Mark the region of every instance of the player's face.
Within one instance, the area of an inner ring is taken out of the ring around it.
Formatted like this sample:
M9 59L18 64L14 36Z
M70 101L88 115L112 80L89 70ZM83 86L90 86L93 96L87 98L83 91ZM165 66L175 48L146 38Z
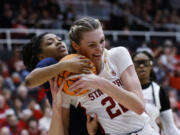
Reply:
M96 66L101 64L102 60L103 53L105 45L105 39L104 34L102 28L103 27L99 27L99 28L89 32L84 32L82 35L82 40L81 38L78 52L83 55L91 59L91 60Z
M40 54L40 59L42 59L48 57L52 57L56 59L56 60L60 60L63 57L68 54L67 48L65 43L63 42L61 38L54 34L47 34L43 37L41 45L42 52Z
M137 54L134 58L134 63L137 74L140 80L141 82L141 80L145 81L145 80L149 81L150 77L150 73L152 69L152 62L149 58L148 56L143 53L141 53Z

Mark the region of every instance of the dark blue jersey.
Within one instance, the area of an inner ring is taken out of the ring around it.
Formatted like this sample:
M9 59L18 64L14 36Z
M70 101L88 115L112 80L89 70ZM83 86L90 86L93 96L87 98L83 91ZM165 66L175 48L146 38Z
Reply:
M36 68L40 68L49 66L57 63L56 59L49 57L50 58L45 58L39 62L36 66ZM42 87L46 90L46 94L49 101L52 106L52 95L51 94L49 82L44 83L41 87Z

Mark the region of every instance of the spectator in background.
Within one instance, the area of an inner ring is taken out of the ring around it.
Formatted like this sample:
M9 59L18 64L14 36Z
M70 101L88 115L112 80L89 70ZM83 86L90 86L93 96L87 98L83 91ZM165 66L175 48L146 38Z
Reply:
M23 104L22 107L22 109L28 108L27 107L31 99L28 95L28 91L27 87L23 86L25 85L20 85L17 89L17 95L20 99Z
M43 114L39 105L36 101L35 99L31 99L28 105L28 107L32 112L33 113L33 117L37 120L41 119L43 116Z
M180 109L180 106L178 104L178 91L176 89L172 88L170 88L169 91L169 98L171 107L174 112L178 112L178 109Z
M45 109L44 107L44 115L39 121L39 130L41 131L46 130L44 131L49 131L51 121L52 111L51 113L51 108L50 107L46 107Z
M12 93L10 89L5 88L2 90L2 94L4 97L8 106L12 108L13 106Z
M0 130L0 135L11 135L10 129L7 127L2 127Z
M8 126L9 115L10 116L11 116L15 114L13 109L10 108L6 110L5 113L5 117L3 121L1 121L1 124L0 122L1 126Z
M165 69L164 71L164 66L161 64L160 59L157 59L157 61L155 61L156 63L154 66L154 72L156 73L157 77L157 82L162 83L164 81L166 74Z
M6 113L5 115L6 111L7 109L8 111L9 107L6 103L5 99L3 95L0 95L0 128L2 125L1 124L5 122L6 118Z
M15 88L15 90L18 88L21 83L21 78L19 73L17 72L13 72L15 73L12 73L11 77L13 84Z
M6 3L5 5L4 3L3 16L3 21L1 21L1 25L0 26L4 28L12 28L13 18L13 10L10 4Z
M19 47L18 49L17 47L13 49L13 54L8 62L8 64L11 72L12 70L13 72L18 70L16 70L17 66L16 63L22 61L20 58L20 52Z
M28 122L28 127L29 135L39 135L40 133L39 129L38 128L38 124L37 120L32 118L32 120L31 118Z
M164 44L165 48L164 47L163 53L160 57L160 62L165 68L166 66L169 72L175 71L174 70L174 66L177 62L175 56L176 52L173 51L175 51L173 46L173 42L170 40L166 40Z
M4 90L3 89L4 85L4 80L2 76L0 74L0 91ZM0 92L0 93L1 93L2 92Z
M17 117L19 118L17 119L21 119L23 116L22 112L23 108L23 103L20 98L16 96L13 100L14 106L13 104L13 108Z
M11 132L12 132L13 135L19 135L19 134L21 130L21 128L19 126L19 122L15 114L14 110L10 109L6 111L6 115L7 125L5 125L9 127Z
M40 135L48 135L48 131L44 130L41 130L40 133Z
M19 135L29 135L29 133L27 129L23 129L23 131L22 129Z
M8 65L4 62L2 61L0 61L0 73L5 80L6 78L10 77L10 73Z
M22 112L22 117L19 122L19 127L20 125L21 129L28 129L28 122L33 116L33 114L31 110L29 109L24 109Z
M111 41L107 39L106 38L105 44L105 48L109 50L110 49L112 48L111 43Z
M15 86L12 78L10 77L9 77L5 79L4 82L5 86L4 87L8 88L11 92L15 92L16 91L16 87ZM11 76L12 76L12 75L11 74Z
M179 86L180 82L180 71L175 71L170 77L170 84L172 87L178 89L176 90L180 90L180 84Z

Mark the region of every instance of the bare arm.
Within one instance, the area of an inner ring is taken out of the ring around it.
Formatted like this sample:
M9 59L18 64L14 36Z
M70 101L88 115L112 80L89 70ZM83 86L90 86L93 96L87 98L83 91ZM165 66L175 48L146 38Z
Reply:
M144 98L143 95L141 85L136 72L134 66L135 65L132 65L130 66L122 73L121 78L121 79L123 86L124 89L128 91L125 91L129 93L127 94L131 94L126 97L124 97L125 101L124 105L125 104L127 103L126 100L127 102L128 100L128 104L126 105L130 107L128 108L132 108L130 109L135 111L135 112L140 114L140 113L144 112L145 108ZM127 98L129 99L126 99Z
M125 107L139 114L143 113L145 105L144 104L144 100L140 83L136 73L133 65L131 65L123 72L121 76L121 80L123 85L123 88L117 86L110 82L110 81L103 79L103 83L99 82L99 89L103 90L103 91L112 97L121 104Z
M71 86L69 90L73 91L74 90L79 88L84 89L89 89L93 88L102 90L102 91L110 96L122 105L128 109L129 109L139 114L143 113L145 108L144 101L143 97L142 92L141 86L138 78L133 65L131 65L122 73L121 78L123 84L123 88L117 86L108 80L101 77L97 76L93 74L89 75L77 75L69 78L77 78L77 77L81 78L72 85Z
M64 132L63 122L61 121L63 121L62 118L62 108L60 107L53 107L53 113L50 127L49 134L50 135L65 135Z
M63 63L56 63L58 64L53 64L53 65L41 68L34 69L25 79L25 85L30 88L36 87L40 85L41 85L54 77L59 73L63 71L65 68L65 64Z
M46 67L34 69L26 78L25 81L26 86L30 88L36 87L39 86L48 81L54 77L61 72L65 70L76 73L90 73L89 69L90 67L89 60L85 59L82 59L82 56L78 56L70 60L68 60L61 62L61 61L56 64L51 65Z
M63 108L62 106L62 113L63 119L64 131L65 135L68 135L69 134L68 129L69 131L69 120L70 114L69 116L70 110L69 108Z
M87 116L87 123L86 121L87 130L89 134L90 135L96 135L96 133L98 129L98 123L97 114L94 115L94 118L91 118L89 114Z
M166 135L180 135L180 131L175 124L172 111L171 109L164 111L160 113L160 119L162 123L163 127L163 131L164 130Z
M49 134L50 135L64 135L63 121L62 118L62 97L61 93L62 87L64 84L64 83L59 87L61 88L58 88L57 83L57 76L55 80L51 80L50 83L51 91L53 99L53 113L50 127Z

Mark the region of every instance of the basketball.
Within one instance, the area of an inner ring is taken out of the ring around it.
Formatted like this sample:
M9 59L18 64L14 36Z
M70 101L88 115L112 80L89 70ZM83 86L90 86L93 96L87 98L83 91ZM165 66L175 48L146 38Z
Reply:
M78 93L80 90L78 89L73 91L69 91L68 89L76 80L77 82L77 79L73 79L65 80L67 78L72 75L76 75L76 74L71 72L65 71L63 72L61 72L58 79L58 84L60 86L64 80L65 82L63 88L63 92L64 92L69 95L74 96L79 96L87 93L89 91L87 90L82 90L80 91L82 92ZM78 54L72 54L68 55L61 59L61 61L62 61L66 60L71 59L77 56L81 56ZM96 74L96 69L93 63L92 62L90 63L92 68L90 70L94 73ZM89 59L85 57L83 57L86 59Z

